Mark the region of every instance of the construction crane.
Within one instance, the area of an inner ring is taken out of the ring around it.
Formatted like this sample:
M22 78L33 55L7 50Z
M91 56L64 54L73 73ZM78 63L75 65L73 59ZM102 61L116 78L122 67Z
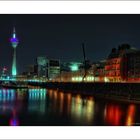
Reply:
M85 78L87 74L86 59L86 55L85 50L85 45L86 44L82 43L83 54L84 62L84 75L82 79L83 82Z

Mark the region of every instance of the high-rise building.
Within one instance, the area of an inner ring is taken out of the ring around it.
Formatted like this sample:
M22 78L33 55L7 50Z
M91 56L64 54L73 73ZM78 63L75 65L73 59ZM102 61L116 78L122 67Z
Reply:
M60 60L54 59L50 59L48 65L48 79L50 80L54 80L57 78L55 77L60 77Z
M44 77L45 79L45 77L49 80L55 80L56 77L60 76L60 61L56 59L48 59L48 58L44 56L41 56L37 57L37 62L36 60L37 64L37 76L41 78L42 77Z
M47 66L48 68L48 61L46 57L44 56L39 56L41 57L37 57L37 72L39 77L48 77L47 74L48 76L47 72L48 74Z
M14 78L17 74L16 61L16 49L18 45L19 41L17 37L16 36L16 31L14 26L12 36L10 40L11 43L13 48L13 56L12 69L12 75Z

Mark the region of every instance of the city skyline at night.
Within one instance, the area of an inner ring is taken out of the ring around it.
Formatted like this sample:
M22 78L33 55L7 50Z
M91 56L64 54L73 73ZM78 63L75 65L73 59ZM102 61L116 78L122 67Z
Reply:
M140 21L138 17L140 15L0 15L1 19L3 19L0 25L1 29L0 38L1 51L0 60L0 68L7 67L10 74L11 69L11 65L12 53L8 39L11 33L11 28L13 27L13 23L15 24L20 42L19 48L17 48L17 68L21 74L25 70L27 65L33 64L38 56L45 56L49 58L59 59L62 61L83 61L83 57L81 44L84 42L86 51L87 58L92 61L98 61L107 58L108 54L112 48L117 47L121 44L126 43L130 44L133 47L140 48L139 45L140 44L138 36L140 35L140 29L139 25Z
M95 139L122 139L139 138L138 131L140 124L140 38L140 1L98 1L94 0L88 1L52 1L45 0L41 1L19 1L5 1L0 2L0 85L0 124L2 129L0 137L12 139L34 139L38 138L61 139Z
M136 125L139 120L139 114L135 113L139 111L137 104L140 104L140 63L139 30L140 32L138 15L1 15L3 18L1 25L0 40L1 49L0 62L0 68L2 69L0 78L1 86L0 94L1 110L2 114L0 116L3 120L1 125L24 126L88 126L112 126Z

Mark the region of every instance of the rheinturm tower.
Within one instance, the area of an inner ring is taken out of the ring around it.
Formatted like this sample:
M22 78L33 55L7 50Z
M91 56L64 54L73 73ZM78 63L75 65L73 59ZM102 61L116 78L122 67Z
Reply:
M12 69L12 75L14 78L17 74L16 61L16 49L18 45L19 42L17 37L16 36L16 31L14 26L12 36L10 40L11 43L13 48L13 56Z

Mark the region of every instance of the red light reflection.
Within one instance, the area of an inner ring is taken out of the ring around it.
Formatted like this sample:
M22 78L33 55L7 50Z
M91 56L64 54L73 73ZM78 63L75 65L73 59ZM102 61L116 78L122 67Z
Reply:
M117 126L120 125L121 122L120 122L122 114L122 112L119 106L113 105L108 105L107 107L106 105L104 116L105 120L109 125L113 125Z

